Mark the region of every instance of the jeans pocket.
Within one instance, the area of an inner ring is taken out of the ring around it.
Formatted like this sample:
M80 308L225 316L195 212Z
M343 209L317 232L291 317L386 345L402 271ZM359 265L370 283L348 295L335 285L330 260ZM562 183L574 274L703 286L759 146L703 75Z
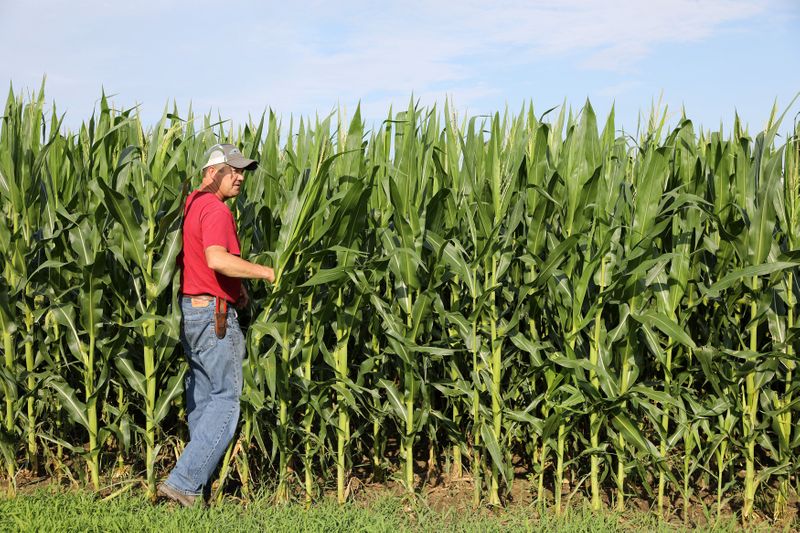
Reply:
M201 320L183 320L182 339L185 349L188 348L187 352L187 356L194 357L207 350L213 347L217 340L216 334L214 330L213 321L205 318Z

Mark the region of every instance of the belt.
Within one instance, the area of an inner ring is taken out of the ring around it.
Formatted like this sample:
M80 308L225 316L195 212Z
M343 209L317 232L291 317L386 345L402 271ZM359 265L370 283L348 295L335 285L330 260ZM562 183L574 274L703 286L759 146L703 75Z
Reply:
M210 294L182 294L183 297L193 298L207 300L212 300L216 297Z

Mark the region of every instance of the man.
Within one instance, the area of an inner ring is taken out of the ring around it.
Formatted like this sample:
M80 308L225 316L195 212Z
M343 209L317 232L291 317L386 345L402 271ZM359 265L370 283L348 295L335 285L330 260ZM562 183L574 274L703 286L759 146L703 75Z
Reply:
M231 144L217 144L205 153L201 186L188 196L184 210L183 249L178 261L181 272L181 340L190 366L186 381L187 409L190 440L168 478L158 488L159 494L187 506L193 505L204 492L217 465L234 435L239 415L239 403L242 387L242 364L245 353L245 340L238 323L236 311L228 305L246 305L248 296L240 278L264 279L274 283L274 269L242 260L233 215L224 202L239 195L246 170L256 169L257 162L245 157Z

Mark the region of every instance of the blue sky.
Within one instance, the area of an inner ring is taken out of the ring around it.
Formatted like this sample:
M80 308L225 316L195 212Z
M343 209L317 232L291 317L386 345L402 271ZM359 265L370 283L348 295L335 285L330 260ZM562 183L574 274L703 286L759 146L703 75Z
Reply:
M13 83L16 92L37 89L46 74L46 95L65 115L70 129L89 117L103 87L118 108L139 105L145 122L153 123L173 98L183 114L191 101L196 112L211 112L240 123L270 107L284 118L325 114L341 104L350 114L358 101L368 122L384 119L390 105L404 109L412 94L426 106L450 98L460 113L475 116L509 108L514 112L531 100L537 113L564 103L579 108L588 97L602 118L615 102L618 125L634 131L638 117L660 99L667 106L673 123L684 106L688 117L708 128L730 127L736 110L752 130L763 128L775 99L782 110L800 90L800 0L617 0L405 2L190 2L141 0L129 3L93 0L71 2L0 0L0 48L3 52L0 87ZM789 113L793 117L800 109L796 101Z

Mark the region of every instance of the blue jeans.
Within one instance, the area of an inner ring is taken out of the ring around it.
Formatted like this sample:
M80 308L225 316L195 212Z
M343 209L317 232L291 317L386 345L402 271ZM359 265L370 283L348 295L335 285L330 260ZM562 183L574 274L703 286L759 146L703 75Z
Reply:
M206 307L193 307L191 298L181 297L182 312L181 341L190 366L186 379L186 391L188 422L190 440L165 482L173 488L187 495L198 495L202 493L235 433L239 415L242 386L242 365L245 354L245 340L238 323L236 311L230 307L228 313L226 338L220 339L216 336L214 325L214 301L209 301Z

